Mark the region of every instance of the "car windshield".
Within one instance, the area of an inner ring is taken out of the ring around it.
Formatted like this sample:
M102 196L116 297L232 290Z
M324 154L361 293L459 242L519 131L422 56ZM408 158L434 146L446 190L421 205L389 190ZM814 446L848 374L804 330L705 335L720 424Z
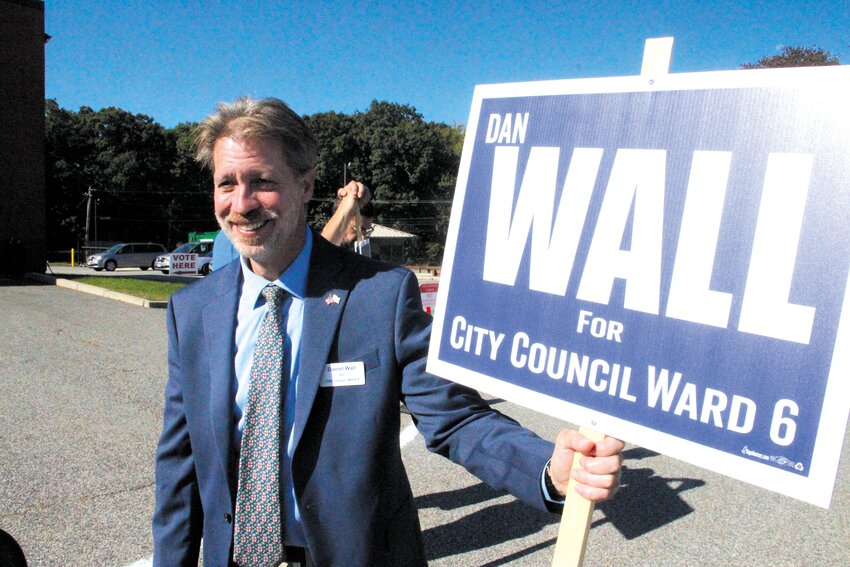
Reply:
M109 248L102 253L107 254L113 254L118 252L123 246L123 244L116 244Z
M197 244L193 242L189 242L182 245L177 248L172 252L175 253L186 253L192 250L196 245Z

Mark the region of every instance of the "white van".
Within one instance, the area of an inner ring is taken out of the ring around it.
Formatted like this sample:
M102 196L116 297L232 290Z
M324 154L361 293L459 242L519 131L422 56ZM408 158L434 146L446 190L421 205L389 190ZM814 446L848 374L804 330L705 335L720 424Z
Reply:
M87 266L97 271L113 271L117 268L135 267L144 270L154 267L154 263L157 257L167 250L162 244L146 242L148 243L122 243L116 244L102 252L91 255L87 258Z

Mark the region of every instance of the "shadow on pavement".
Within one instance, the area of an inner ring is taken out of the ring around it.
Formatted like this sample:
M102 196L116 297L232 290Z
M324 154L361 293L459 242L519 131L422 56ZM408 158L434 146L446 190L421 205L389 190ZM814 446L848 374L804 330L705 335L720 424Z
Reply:
M424 531L423 536L428 561L488 547L537 533L544 528L559 521L557 516L534 509L519 501L515 500L507 503L499 503L476 511L461 518ZM450 510L499 498L504 494L491 489L482 482L473 486L462 489L431 494L415 498L418 509L433 507L445 510ZM539 544L511 555L509 560L513 561L546 547L548 544ZM501 558L495 565L503 564L509 558Z
M621 478L622 488L613 500L599 504L596 508L605 514L605 518L592 523L591 528L610 522L627 540L634 539L685 516L693 512L693 508L681 498L680 494L685 491L705 485L703 480L684 478L666 478L655 475L654 470L647 468L630 468L624 464ZM659 455L657 453L640 448L627 450L623 454L624 460L635 460Z
M692 513L694 509L680 497L682 492L703 486L705 482L699 479L659 477L650 468L631 468L624 465L621 478L622 488L613 500L599 504L597 508L605 517L590 524L592 529L610 522L627 540L634 539ZM461 518L424 531L423 535L428 561L485 548L536 533L547 526L561 521L558 516L542 512L515 500L507 503L499 503L476 511ZM418 509L433 508L452 510L499 498L504 495L482 483L470 487L420 496L415 499ZM507 564L555 543L552 539L486 564L490 567ZM654 452L639 447L623 452L624 460L637 460L657 456Z
M0 287L12 287L37 286L50 285L45 283L36 281L23 277L15 277L3 275L0 275Z

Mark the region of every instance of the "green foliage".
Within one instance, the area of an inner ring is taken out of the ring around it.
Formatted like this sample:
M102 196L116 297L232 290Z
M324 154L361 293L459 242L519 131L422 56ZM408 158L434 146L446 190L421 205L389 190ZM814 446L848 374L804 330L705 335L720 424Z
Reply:
M171 295L188 284L171 282L165 282L130 278L87 276L85 277L74 278L74 281L103 288L153 301L167 301Z
M105 241L156 241L171 246L186 239L187 232L214 230L211 175L194 161L192 139L193 123L183 123L166 130L149 117L111 108L95 111L85 106L74 112L60 108L54 100L45 101L45 123L49 248L57 250L80 246L85 236L87 197L91 187L97 210L96 232L90 227L90 239ZM412 106L374 101L367 111L348 115L330 111L304 117L319 142L314 201L309 210L309 221L320 228L331 214L336 193L346 180L358 179L371 188L376 210L376 222L416 234L420 238L411 248L410 261L440 262L464 135L463 127L427 122Z
M84 106L76 112L63 109L52 99L45 102L46 179L48 247L55 250L82 246L86 236L86 215L90 214L89 240L106 242L127 241L156 241L171 246L186 239L187 232L215 228L212 207L210 176L195 163L191 149L191 131L194 124L181 124L171 130L165 129L148 116L130 113L117 108L108 108L96 111Z
M428 122L411 106L374 100L368 110L349 116L337 113L322 113L305 117L321 147L317 169L315 197L310 215L313 225L321 226L331 213L337 190L346 180L357 179L371 188L378 223L415 234L421 238L408 247L408 261L423 262L440 262L463 141L463 128Z
M214 230L218 227L214 219L212 193L213 184L211 173L200 165L194 157L193 133L196 123L180 123L166 133L173 139L174 155L170 170L170 185L164 206L164 218L168 224L168 242L185 241L188 232Z
M773 68L796 67L840 65L838 57L819 47L785 46L778 55L766 56L754 63L746 63L741 66L744 69L756 69Z

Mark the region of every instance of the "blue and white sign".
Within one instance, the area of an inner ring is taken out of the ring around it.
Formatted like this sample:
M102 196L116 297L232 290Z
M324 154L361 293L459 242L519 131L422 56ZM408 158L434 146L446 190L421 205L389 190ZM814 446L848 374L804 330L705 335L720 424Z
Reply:
M475 91L450 224L428 365L429 371L489 393L727 475L825 507L829 505L850 406L850 308L847 301L850 248L850 67L830 67L560 81L479 86Z

